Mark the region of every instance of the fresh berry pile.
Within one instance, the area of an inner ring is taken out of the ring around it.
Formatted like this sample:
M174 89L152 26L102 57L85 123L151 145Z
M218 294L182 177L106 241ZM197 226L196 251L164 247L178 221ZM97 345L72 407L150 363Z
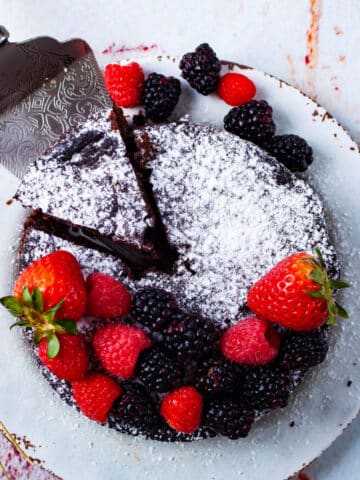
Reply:
M344 281L328 279L321 253L317 251L317 258L305 253L291 255L276 265L253 285L248 294L248 306L253 313L222 331L215 323L192 312L185 312L178 307L174 296L165 291L150 287L137 291L132 297L124 285L108 275L100 273L90 274L85 282L75 256L58 250L38 260L24 270L15 283L14 296L3 297L0 301L18 320L15 325L32 328L39 359L47 369L63 381L70 382L73 400L83 414L95 421L108 424L126 432L167 440L186 440L220 434L234 440L247 435L257 416L279 407L285 407L294 385L293 372L302 377L311 367L323 361L328 350L326 321L333 325L336 316L347 316L346 312L333 299L332 290L349 286ZM65 318L70 314L78 321L80 313L90 325L97 318L102 319L89 341L79 332L75 321Z

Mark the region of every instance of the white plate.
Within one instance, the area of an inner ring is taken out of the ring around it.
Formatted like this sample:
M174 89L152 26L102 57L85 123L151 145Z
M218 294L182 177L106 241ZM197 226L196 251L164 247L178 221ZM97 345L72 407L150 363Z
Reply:
M234 66L234 71L242 71L256 83L258 91L257 97L266 99L273 107L279 133L296 133L306 138L314 148L315 160L308 179L322 198L328 215L328 220L343 270L343 277L352 281L353 287L344 293L341 299L351 313L351 318L334 329L333 336L336 340L325 362L313 371L293 396L288 407L272 414L256 423L247 439L236 441L214 439L187 444L168 444L134 438L108 430L88 420L65 405L52 391L38 371L19 333L11 332L5 326L10 320L3 309L0 342L0 363L3 373L0 383L0 417L11 430L28 437L39 446L36 453L48 467L66 480L79 478L112 480L119 479L182 480L186 477L202 480L233 480L243 478L247 480L283 480L317 457L342 431L358 412L360 404L360 372L357 364L360 338L360 309L359 294L360 272L360 156L356 145L342 128L320 107L296 89L260 71ZM13 261L10 255L10 247L17 239L22 210L17 204L5 205L5 201L14 194L18 181L10 174L0 167L0 295L8 293ZM219 125L229 108L214 96L204 97L196 94L183 84L183 99L174 118L188 114L190 120L204 121ZM178 59L163 57L138 59L147 72L155 71L179 76ZM101 65L122 60L120 56L98 55ZM347 380L352 380L351 387L347 387ZM288 426L293 420L295 427Z

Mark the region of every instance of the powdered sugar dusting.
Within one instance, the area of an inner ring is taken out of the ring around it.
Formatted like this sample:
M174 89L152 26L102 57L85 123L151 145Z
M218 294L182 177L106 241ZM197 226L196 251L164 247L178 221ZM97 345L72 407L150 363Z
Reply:
M133 171L129 161L126 156L125 146L118 131L113 130L109 111L103 111L91 117L82 125L66 134L51 150L32 164L17 193L17 197L25 207L40 208L43 212L69 221L79 226L86 226L98 230L101 234L119 237L140 246L146 226L146 208Z
M148 127L136 133L139 146L143 146L144 133L158 151L148 165L152 169L151 180L156 198L171 242L175 244L180 254L177 274L171 277L158 273L151 273L141 281L142 285L152 284L172 291L183 307L199 310L206 316L220 322L227 319L234 320L245 305L248 290L257 279L277 262L288 255L300 251L312 252L319 245L330 266L334 268L336 264L335 253L327 235L321 202L312 189L261 149L224 131L201 125L175 123L156 127ZM193 274L184 267L186 263L190 264Z

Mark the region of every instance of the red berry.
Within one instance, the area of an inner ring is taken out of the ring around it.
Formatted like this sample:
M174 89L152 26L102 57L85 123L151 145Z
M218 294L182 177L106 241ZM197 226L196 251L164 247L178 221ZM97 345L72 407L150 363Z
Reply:
M122 390L119 384L111 378L103 374L97 373L93 373L82 380L72 382L72 393L75 401L83 414L93 420L103 423L106 421L109 412L115 400L122 394Z
M134 326L125 325L120 323L108 324L98 330L93 337L93 346L100 361L105 370L118 377L125 379L130 379L134 374L135 368L140 352L150 346L151 342L144 331Z
M244 75L237 73L228 73L221 77L218 87L217 92L220 98L224 100L228 104L232 106L239 106L244 104L248 102L253 99L256 93L256 89L255 85L249 78Z
M60 250L51 253L39 259L28 266L20 275L16 281L13 291L14 296L21 300L22 293L27 286L31 294L37 285L43 297L43 312L55 306L62 300L64 301L63 306L56 312L56 319L71 319L75 321L79 320L84 314L86 303L86 293L85 282L77 259L70 252Z
M131 306L131 296L125 286L114 278L109 275L101 273L93 273L88 276L86 282L87 293L88 292L86 313L91 316L103 318L121 318L129 313Z
M48 358L48 352L47 339L44 337L40 342L38 351L40 359L44 365L58 377L67 381L71 381L80 379L84 377L88 369L88 355L87 346L84 338L79 335L63 334L58 334L57 337L60 344L60 348L59 352L55 358Z
M254 317L249 317L240 321L226 330L223 334L220 340L220 348L224 356L231 360L241 364L254 365L263 365L273 360L277 355L280 342L280 339L278 334L268 321Z
M347 318L347 312L333 299L333 289L349 287L348 283L337 280L330 280L327 275L326 268L320 251L317 249L318 259L306 253L297 253L290 256L281 261L252 286L249 291L247 300L250 310L256 314L291 329L298 331L308 331L318 328L328 319L328 323L334 324L336 316Z
M106 65L104 75L105 84L114 103L118 106L127 108L134 107L139 104L142 92L144 80L144 74L140 64L133 62L126 65L111 64Z
M182 387L170 393L163 398L161 405L160 412L170 427L180 432L191 434L200 426L203 406L203 400L201 395L194 387L186 386L187 387Z

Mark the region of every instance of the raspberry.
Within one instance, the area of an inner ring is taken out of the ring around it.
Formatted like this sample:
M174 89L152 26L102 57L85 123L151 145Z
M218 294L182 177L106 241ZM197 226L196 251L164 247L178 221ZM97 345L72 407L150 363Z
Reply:
M242 399L249 405L254 408L264 411L286 406L290 394L291 382L289 372L285 369L272 366L268 366L254 367L248 370L244 377L244 382L242 386Z
M133 62L126 65L112 64L105 65L104 78L107 89L114 103L119 107L123 107L127 108L134 107L139 104L141 96L144 80L144 74L140 64Z
M67 381L71 381L80 379L84 377L88 369L88 363L89 365L87 346L84 338L79 335L65 334L58 334L57 337L60 344L60 350L56 357L52 358L48 358L48 352L47 341L45 337L40 342L38 351L39 357L43 364L58 377Z
M82 413L91 419L99 422L104 423L111 408L115 400L121 395L122 391L121 387L111 378L103 374L97 373L92 373L84 379L72 382L72 393L75 400Z
M124 379L130 379L134 374L135 368L138 357L141 351L149 347L151 343L145 332L138 328L133 326L126 325L119 323L108 324L100 328L95 334L93 338L93 345L96 353L102 365L107 372Z
M221 64L215 53L207 43L203 43L196 48L194 52L186 53L182 58L179 66L182 71L183 78L186 79L193 88L203 95L207 95L215 91L218 84L220 76Z
M155 390L162 393L170 390L180 385L181 381L184 377L184 368L182 364L170 358L158 348L152 348L143 352L139 360L137 367L137 376L145 385L150 390Z
M264 143L274 135L276 128L272 118L272 107L264 100L259 101L255 100L251 100L251 101L239 107L235 107L231 109L224 119L224 128L231 133L260 145Z
M216 434L220 434L231 439L236 439L247 436L255 419L254 411L249 408L230 400L214 399L216 400L211 400L205 410L203 425L213 430Z
M202 397L198 391L193 387L189 386L185 386L174 391L165 396L161 404L160 413L171 428L180 432L190 434L194 432L200 425L202 413L203 403Z
M158 331L168 324L176 307L176 303L174 297L169 293L163 290L154 288L145 288L136 292L133 299L131 314L134 320L140 324L149 328L153 331Z
M115 403L113 409L114 416L113 414L109 420L109 423L120 422L123 427L130 432L134 433L134 428L141 433L148 433L156 428L160 421L160 417L156 411L154 403L152 399L146 391L140 384L130 383L125 383L123 386L124 390L122 396Z
M163 74L151 73L145 82L142 97L142 102L144 106L146 116L154 122L161 122L167 119L171 114L175 108L181 93L181 88L180 81L173 77L165 77Z
M207 320L193 314L188 314L179 310L178 312L173 315L171 322L165 330L163 336L164 348L171 354L175 356L178 360L183 361L193 359L199 359L204 357L214 351L217 346L219 334L213 322Z
M256 89L255 85L249 78L244 75L237 73L226 73L220 80L217 90L218 96L228 104L232 106L239 106L252 100L256 93Z
M206 360L199 366L194 379L194 385L201 393L211 395L226 394L230 394L234 391L235 378L233 365L226 359L218 357L214 357Z
M313 161L313 153L312 149L303 138L293 134L289 135L283 135L275 136L266 144L266 148L269 152L272 155L280 162L286 166L291 172L304 172Z
M249 317L240 321L226 330L221 337L220 342L220 347L221 351L225 357L231 360L242 364L253 365L263 365L273 360L277 355L280 342L280 338L277 332L267 320L254 317Z
M129 313L131 305L131 298L130 294L124 285L109 275L101 273L93 273L88 276L86 282L87 294L87 304L86 313L91 316L103 318L121 318Z
M300 333L289 331L283 336L279 357L279 362L287 368L292 369L307 370L316 365L322 362L325 358L328 350L327 333L325 329L318 329L308 333Z

